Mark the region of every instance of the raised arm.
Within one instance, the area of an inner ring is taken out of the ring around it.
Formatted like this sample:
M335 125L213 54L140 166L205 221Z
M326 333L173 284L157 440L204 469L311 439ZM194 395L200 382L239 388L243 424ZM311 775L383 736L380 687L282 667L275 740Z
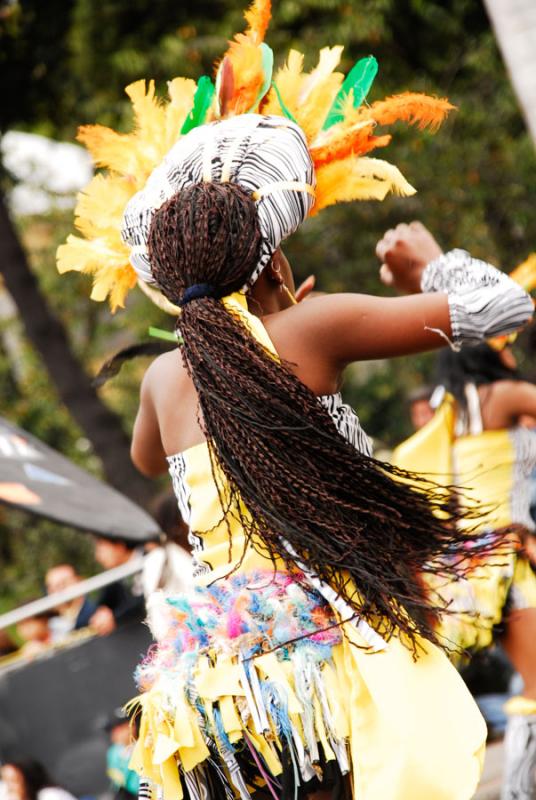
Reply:
M377 254L383 263L379 274L383 282L411 295L398 298L384 298L359 295L335 295L308 302L299 310L310 313L311 332L316 329L316 346L325 352L327 358L342 365L359 360L384 358L434 349L449 344L456 348L464 344L474 345L488 338L517 330L529 321L533 312L533 304L529 295L505 274L485 262L474 259L462 249L443 254L430 233L418 222L388 231L378 245Z
M473 258L466 250L456 249L444 254L430 232L420 222L414 222L409 225L401 224L395 229L387 232L377 246L377 255L384 262L379 272L383 282L403 291L441 292L447 294L452 332L453 345L475 345L488 338L509 333L522 327L532 316L533 306L530 296L504 273L486 262Z

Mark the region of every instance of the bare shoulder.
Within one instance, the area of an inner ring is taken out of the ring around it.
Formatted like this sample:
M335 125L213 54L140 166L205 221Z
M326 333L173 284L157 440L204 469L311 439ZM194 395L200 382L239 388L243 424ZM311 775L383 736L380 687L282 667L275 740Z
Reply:
M328 294L310 298L278 313L270 315L263 320L268 330L282 328L289 326L294 332L302 330L305 335L311 334L326 333L340 326L344 318L351 314L354 320L361 312L365 313L376 298L367 295L350 293L338 293L336 294Z
M146 391L153 392L164 384L180 381L188 376L187 375L179 348L162 354L153 360L145 372L142 383L142 391Z
M498 426L516 424L519 417L523 415L536 416L536 386L527 381L519 380L501 380L493 383L492 387L481 387L481 392L487 390L488 396L487 405L491 416L490 421L497 418Z
M505 379L499 380L493 383L492 388L493 394L498 398L511 400L514 404L520 397L532 396L536 397L536 386L526 380Z

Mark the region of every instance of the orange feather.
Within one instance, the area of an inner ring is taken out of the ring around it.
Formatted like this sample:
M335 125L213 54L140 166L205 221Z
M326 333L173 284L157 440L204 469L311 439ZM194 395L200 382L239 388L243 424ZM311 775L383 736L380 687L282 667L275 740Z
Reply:
M236 114L246 113L255 103L264 82L264 74L262 66L262 51L246 34L237 34L226 55L232 67L234 78L233 95L227 100L227 113Z
M374 119L378 124L388 125L400 120L412 124L416 124L421 131L428 127L435 131L441 124L449 112L456 107L443 98L437 98L418 93L406 92L374 103L368 108L363 109L362 117Z
M344 129L336 136L332 137L324 144L310 148L311 156L316 168L332 161L339 160L351 155L363 155L378 147L386 146L391 140L390 136L375 137L372 133L374 124L371 120L370 123L361 123L349 129Z
M253 0L248 9L244 12L244 16L248 24L248 28L246 32L257 45L263 42L271 17L271 0Z
M234 77L234 84L232 88L232 94L228 92L225 105L226 109L226 115L236 115L248 112L255 104L265 79L262 63L262 53L259 46L263 41L271 16L271 0L254 0L244 14L248 27L245 33L239 33L234 36L224 57L223 64L227 58Z

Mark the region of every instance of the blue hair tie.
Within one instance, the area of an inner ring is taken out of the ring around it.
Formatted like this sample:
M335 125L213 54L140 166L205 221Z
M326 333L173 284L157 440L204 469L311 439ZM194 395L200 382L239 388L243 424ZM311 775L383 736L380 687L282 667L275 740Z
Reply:
M199 299L207 297L210 297L218 299L222 296L221 293L216 286L208 283L202 283L200 284L195 284L187 288L184 293L178 304L181 307L185 306L186 304L195 299Z

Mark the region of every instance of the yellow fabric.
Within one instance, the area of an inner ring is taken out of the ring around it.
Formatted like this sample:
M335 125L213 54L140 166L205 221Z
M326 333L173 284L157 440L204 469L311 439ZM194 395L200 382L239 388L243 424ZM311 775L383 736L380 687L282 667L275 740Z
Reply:
M404 469L423 474L440 484L450 484L452 480L452 444L454 436L455 412L455 401L451 395L447 394L431 420L393 450L391 460L394 465Z
M336 734L347 741L351 755L354 798L361 800L468 800L473 796L480 776L486 732L484 721L461 679L440 650L426 643L417 662L397 638L393 638L382 652L371 654L356 629L346 622L342 643L332 648L332 661L323 663L321 673ZM212 583L238 565L239 573L272 568L272 563L249 546L244 550L244 532L235 518L230 516L231 549L227 524L221 521L222 511L212 474L208 446L202 443L185 451L185 480L189 489L192 531L203 538L203 549L198 558L210 567L210 572L196 578L198 585ZM225 729L236 742L244 729L275 775L281 768L273 735L263 736L237 712L237 705L244 702L244 686L240 686L236 663L220 658L211 666L205 657L198 660L196 686L201 701L210 715L218 700ZM182 739L180 718L175 721L175 730L168 724L156 686L143 699L144 720L142 724L143 744L137 747L132 766L149 765L149 778L159 769L166 782L166 800L172 785L167 769L169 759L159 766L156 761L168 755L176 744L180 763L185 771L208 756L196 722L186 710L188 737L195 734L198 745L185 749ZM300 714L303 710L294 683L292 660L281 660L272 652L252 660L251 666L261 680L268 678L287 698L290 719L305 745L305 735ZM262 322L248 313L243 295L224 299L225 305L244 320L251 332L277 357ZM325 730L320 699L315 690L313 700L315 733L326 758L335 757ZM216 476L222 492L226 487L221 473ZM276 568L286 570L283 561Z
M450 394L446 393L441 404L432 418L420 429L394 449L391 455L391 462L399 468L419 473L440 486L450 486L453 481L453 470L452 445L454 436L455 414L455 400ZM437 516L442 516L440 511Z
M433 418L420 430L396 448L393 454L393 464L420 473L444 485L455 485L461 487L460 502L473 512L480 505L479 517L461 523L462 528L480 528L484 531L512 525L512 494L515 479L516 453L510 430L484 431L480 434L455 437L456 408L454 399L448 393ZM427 577L430 586L448 605L449 612L443 616L438 634L447 647L453 650L452 658L458 662L461 650L474 651L491 646L494 636L494 627L501 622L505 605L512 591L518 607L536 607L536 578L527 560L519 557L512 544L508 547L498 547L487 555L476 560L469 576L455 582L442 580L436 575Z
M505 712L509 715L518 715L529 716L536 715L536 700L522 696L517 696L509 699L503 707Z
M511 496L516 458L516 454L509 430L489 430L477 435L460 436L453 444L453 459L456 481L462 487L467 487L467 499L469 505L476 502L482 505L482 513L478 521L479 526L498 528L512 523ZM474 521L468 521L467 526L474 525Z
M490 646L494 637L494 627L502 621L504 609L510 597L515 608L536 607L536 577L527 559L521 556L514 543L508 547L499 547L485 558L481 557L468 578L446 588L442 595L452 603L451 608L469 613L443 618L442 629L448 640L456 642L459 647L473 651ZM512 500L517 455L511 432L507 430L489 430L476 435L461 436L454 440L452 450L455 483L463 488L464 504L472 510L477 503L482 508L477 520L467 520L461 527L472 528L476 525L483 530L502 528L514 524Z

